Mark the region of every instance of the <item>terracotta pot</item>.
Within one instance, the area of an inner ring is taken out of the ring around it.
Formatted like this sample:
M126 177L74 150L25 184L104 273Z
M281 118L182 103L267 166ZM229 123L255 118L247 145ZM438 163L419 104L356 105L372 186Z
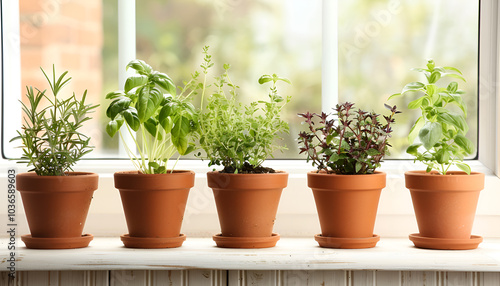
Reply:
M434 238L457 239L470 239L472 227L475 215L479 194L484 187L484 173L472 172L470 176L463 172L450 172L446 175L440 175L436 172L428 173L424 171L407 171L405 175L406 187L410 190L418 226L421 237Z
M231 174L216 172L209 172L207 175L208 185L213 191L221 228L221 232L220 237L226 238L231 237L254 237L258 238L267 237L271 240L274 240L274 244L269 246L262 246L262 244L258 247L268 247L273 246L280 237L272 232L282 191L287 185L288 173L284 172L280 172L267 174ZM232 241L231 247L235 247Z
M34 173L22 173L17 175L16 186L21 195L31 235L23 237L23 239L38 240L36 248L65 248L82 247L87 246L92 237L88 235L82 236L82 232L84 227L90 204L92 199L93 193L98 188L98 175L94 173L73 172L69 172L67 176L39 176ZM85 245L73 244L75 243L64 244L65 239L58 239L62 244L51 246L51 240L45 238L73 238L79 240L87 241ZM41 240L45 246L39 244ZM29 243L24 242L30 247Z
M321 173L317 173L313 171L308 173L308 185L313 191L319 218L322 233L321 237L346 238L356 239L363 238L375 243L371 246L367 245L359 248L373 247L379 239L378 236L374 236L373 232L381 190L386 186L386 174L382 172L375 172L374 174L358 175L345 175ZM340 248L357 248L355 245L348 247L346 240L339 240L341 243Z
M173 247L180 246L185 237L180 234L181 227L190 188L194 186L195 173L191 171L174 171L173 173L161 174L143 174L136 171L129 171L127 172L115 172L114 177L115 188L119 189L129 232L129 234L122 237L122 241L130 241L137 237L136 241L146 241L138 238L154 238L158 239L154 246L144 246L148 248ZM160 240L167 241L166 238L179 238L180 245L158 244ZM134 243L135 247L142 247Z

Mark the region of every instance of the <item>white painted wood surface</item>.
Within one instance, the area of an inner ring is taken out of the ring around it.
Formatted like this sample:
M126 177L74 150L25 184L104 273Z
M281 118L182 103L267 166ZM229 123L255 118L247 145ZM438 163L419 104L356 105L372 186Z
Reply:
M96 237L88 248L65 250L40 250L26 249L20 240L18 244L16 269L20 271L85 270L178 270L205 269L234 270L371 270L394 271L431 271L500 272L500 239L485 239L478 249L466 251L450 251L428 250L415 248L408 239L382 238L376 248L351 250L319 248L313 238L282 238L274 248L262 249L229 249L217 248L211 238L188 238L182 247L173 249L126 249L118 238L108 238ZM350 274L353 281L375 281L376 277L354 271ZM0 239L0 257L8 257L6 239ZM7 262L5 258L0 263L0 269L6 269ZM276 273L274 280L280 280Z

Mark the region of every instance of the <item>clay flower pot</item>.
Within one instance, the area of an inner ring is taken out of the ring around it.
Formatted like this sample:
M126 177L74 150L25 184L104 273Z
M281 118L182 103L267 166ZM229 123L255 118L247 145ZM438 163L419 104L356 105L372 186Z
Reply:
M221 233L213 237L218 247L243 248L258 248L273 247L279 239L279 235L272 232L282 191L287 185L288 173L282 172L263 174L232 174L216 172L209 172L207 175L208 185L213 191L217 209L221 229Z
M127 172L115 172L114 177L115 188L119 189L129 233L121 236L122 241L126 247L139 248L165 248L180 247L186 238L180 231L190 188L194 186L195 173L191 171L174 171L173 173L161 174L143 174L136 171L129 171Z
M417 247L436 249L475 249L482 240L481 236L471 236L471 232L475 215L479 194L484 187L484 174L475 172L468 175L463 171L449 172L445 175L440 175L436 172L427 173L423 171L407 171L405 175L406 186L410 191L419 230L419 233L410 235L411 239Z
M382 172L375 172L374 174L358 175L345 175L310 172L307 174L308 180L308 185L313 191L319 218L322 233L314 237L321 247L338 248L367 248L374 247L381 237L374 235L373 232L381 190L386 186L386 174Z
M38 176L35 172L17 174L16 186L21 195L31 235L25 235L21 237L27 248L48 249L62 249L86 247L93 238L90 234L81 235L83 230L94 191L98 188L98 175L94 173L69 172L67 176Z

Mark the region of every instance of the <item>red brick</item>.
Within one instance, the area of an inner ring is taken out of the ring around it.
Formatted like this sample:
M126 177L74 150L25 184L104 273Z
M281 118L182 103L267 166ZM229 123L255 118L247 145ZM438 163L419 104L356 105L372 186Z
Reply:
M20 26L20 41L22 45L33 46L41 46L43 42L43 39L42 34L39 27L34 27L31 23L23 21L21 21Z
M89 7L86 9L86 22L100 23L98 25L102 27L103 18L102 20L102 6L98 6L93 8Z
M57 44L69 44L71 43L76 44L78 35L77 34L77 28L67 25L59 24L55 24L53 25L47 25L42 27L41 30L44 45Z
M80 29L78 32L78 44L85 46L93 46L102 47L103 43L103 39L102 30L98 30L90 29L92 30L84 29Z
M75 1L67 3L65 3L60 5L61 11L61 16L76 20L79 22L85 21L87 16L87 11L86 13L87 8L85 5L81 5L79 2Z
M42 64L42 53L41 49L27 47L21 50L21 68L24 69L29 69L34 67L39 66Z
M20 0L19 3L20 14L37 12L41 11L41 5L42 1L40 0Z
M60 64L66 69L71 70L77 70L81 68L82 64L82 55L76 52L62 52L61 55L61 60Z

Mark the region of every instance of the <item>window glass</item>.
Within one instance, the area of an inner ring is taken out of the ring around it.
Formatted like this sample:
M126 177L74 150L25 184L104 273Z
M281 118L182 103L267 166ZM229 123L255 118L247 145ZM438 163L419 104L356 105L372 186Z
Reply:
M249 1L235 0L149 0L137 2L137 57L150 63L154 68L170 75L179 86L202 62L202 46L209 45L214 61L218 64L215 75L221 71L222 64L230 62L232 79L240 86L240 98L245 102L266 97L268 90L257 83L259 75L273 73L289 78L293 84L280 86L280 92L293 97L283 116L290 122L290 135L285 136L284 143L290 149L282 154L276 154L276 158L298 158L296 139L298 132L303 128L296 114L303 111L319 112L321 108L321 17L322 13L321 0L308 1L298 0ZM460 85L467 93L465 99L468 105L469 139L477 142L478 30L479 1L455 0L414 0L396 1L353 0L338 2L339 101L353 101L358 107L384 113L383 105L391 94L399 92L406 83L423 79L409 68L424 66L427 58L433 58L438 65L454 66L462 70L468 82ZM79 96L88 88L89 100L101 105L83 132L89 134L96 149L89 157L116 158L118 154L118 137L110 139L104 131L107 122L105 111L109 101L103 98L107 91L118 89L117 0L59 1L24 0L20 2L21 86L31 85L44 89L48 87L39 69L49 71L53 63L58 73L68 70L73 79L70 85L65 88L66 94L74 91ZM418 115L418 111L407 111L406 106L412 97L394 99L391 103L406 111L398 117L391 143L393 147L391 158L406 158L404 151L408 143L406 137L412 124Z
M19 2L20 18L21 76L22 92L21 99L26 103L25 93L27 85L39 88L40 90L49 89L48 83L39 69L43 68L48 75L52 75L52 64L58 75L67 70L72 78L71 82L61 91L61 96L66 97L74 92L80 99L86 89L88 92L87 101L104 105L103 98L103 90L117 89L117 17L116 0L110 1L91 0L85 1L58 1L24 0ZM100 108L90 116L94 118L82 128L82 132L91 136L91 144L97 149L86 157L112 157L117 147L116 143L109 139L104 132L105 120L105 108Z
M220 75L224 62L231 65L230 73L233 82L240 87L238 97L244 102L268 98L268 86L259 86L258 79L261 75L275 73L291 80L292 85L280 84L278 88L281 94L292 96L292 101L284 109L283 117L289 122L290 135L284 134L287 151L275 154L276 158L299 158L296 139L301 122L296 114L303 111L304 107L314 110L320 109L321 101L321 0L306 1L288 0L260 1L223 0L219 1L205 0L149 0L137 5L137 57L145 60L156 68L170 75L177 85L181 85L183 80L189 80L192 72L196 70L201 71L199 67L202 61L202 48L206 45L210 46L210 52L215 63L212 76Z
M468 106L468 114L467 119L470 129L468 136L473 142L477 142L478 70L478 25L479 5L478 1L460 0L432 0L398 1L351 0L353 1L339 1L339 39L339 100L355 102L358 107L381 113L385 112L383 105L391 94L400 92L406 83L425 80L420 74L409 69L416 67L425 67L426 59L433 58L438 66L452 66L462 70L467 83L459 82L459 86L465 91L464 100ZM406 105L416 97L406 96L392 100L389 104L398 106L404 113L398 116L391 143L393 145L391 158L406 158L405 150L408 145L407 136L413 123L419 116L419 110L407 110Z

